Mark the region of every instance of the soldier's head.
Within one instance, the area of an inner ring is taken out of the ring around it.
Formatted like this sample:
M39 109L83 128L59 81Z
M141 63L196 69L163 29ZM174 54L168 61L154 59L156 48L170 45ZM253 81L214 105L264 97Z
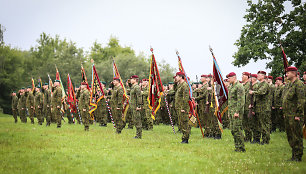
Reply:
M172 82L170 82L168 83L169 89L173 89L173 87L174 83Z
M140 78L136 75L134 75L130 77L131 84L133 84L138 83L139 79Z
M224 79L225 86L228 87L229 85L228 79Z
M32 91L32 90L31 86L28 86L27 91L28 92Z
M286 70L286 73L287 79L291 81L291 80L295 80L296 77L297 79L297 73L298 69L296 67L290 66L292 67L288 67Z
M103 81L102 84L102 88L105 88L106 84L107 83Z
M282 77L279 77L275 78L275 84L279 86L282 84Z
M16 92L14 90L11 95L14 96L16 96Z
M149 80L147 79L143 79L142 82L142 87L147 87L149 83Z
M58 87L60 85L60 81L59 80L55 80L54 83L54 87Z
M251 80L254 85L257 81L257 74L251 74Z
M22 87L20 90L20 94L23 94L25 91L25 87Z
M48 83L44 83L43 88L47 90L48 88Z
M203 75L205 74L201 75L201 77L200 81L203 83L207 82L206 81L207 75Z
M112 82L114 86L116 86L120 84L120 78L118 77L114 77Z
M199 83L198 86L198 88L201 88L203 86L202 83Z
M86 82L82 82L81 85L81 90L83 90L87 89L87 83Z
M261 81L265 80L266 72L264 71L258 71L257 75L257 79L260 81Z
M273 76L269 75L268 78L268 83L272 84L273 82Z
M232 84L236 83L237 79L236 74L233 72L229 73L226 77L227 77L230 84Z
M207 81L211 81L212 77L212 74L208 74L207 77Z
M181 82L185 80L185 74L182 72L177 72L175 78L176 83L177 82Z
M40 86L37 86L35 89L36 92L39 92L40 90Z
M303 75L303 79L305 83L306 81L306 70Z
M250 76L250 73L246 72L243 72L242 75L242 81L243 83L247 82Z
M193 84L192 82L192 88L195 89L197 88L197 85L195 81Z

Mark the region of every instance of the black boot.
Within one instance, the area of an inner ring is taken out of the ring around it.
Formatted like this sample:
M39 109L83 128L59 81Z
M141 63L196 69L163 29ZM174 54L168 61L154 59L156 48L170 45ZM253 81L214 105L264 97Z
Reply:
M84 128L85 131L89 131L89 126L85 126L85 130Z
M183 139L181 143L184 144L188 144L188 139L184 139L184 141Z

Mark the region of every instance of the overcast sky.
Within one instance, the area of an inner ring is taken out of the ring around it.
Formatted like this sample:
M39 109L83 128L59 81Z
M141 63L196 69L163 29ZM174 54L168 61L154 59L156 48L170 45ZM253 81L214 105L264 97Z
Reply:
M223 76L232 71L236 72L240 78L242 72L246 71L255 73L259 70L265 70L265 62L261 61L253 63L241 68L235 67L231 64L233 60L232 56L237 49L234 45L235 41L239 38L241 29L245 22L243 17L246 13L247 5L245 0L25 0L0 0L0 23L5 26L4 40L6 44L25 50L36 45L36 41L41 33L44 32L53 36L57 34L63 39L65 38L76 42L77 46L89 50L95 40L105 46L111 35L118 38L122 46L130 46L138 53L143 52L147 55L150 55L150 46L154 47L154 51L157 61L165 60L176 68L178 67L175 49L179 51L181 56L184 68L193 81L196 75L207 74L212 72L212 57L207 46L211 45L213 49Z

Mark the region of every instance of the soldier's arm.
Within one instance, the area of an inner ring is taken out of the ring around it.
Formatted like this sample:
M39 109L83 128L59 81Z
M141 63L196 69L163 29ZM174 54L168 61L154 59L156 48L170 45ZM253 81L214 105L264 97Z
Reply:
M117 106L118 108L122 108L123 106L123 102L122 104L123 100L123 96L124 92L122 88L121 87L118 91L118 98L117 103L118 101Z
M204 99L205 99L206 95L205 96L204 88L200 90L199 89L200 95L194 98L196 99L194 100L198 101Z
M267 94L268 90L268 88L269 88L267 84L263 85L262 84L261 88L260 88L256 91L252 92L256 95L263 95Z
M244 110L245 98L245 91L243 87L238 87L237 90L237 104L235 109L235 113L242 113L240 112Z
M188 85L185 85L184 89L183 90L183 101L181 101L182 103L182 108L185 112L185 113L187 112L188 114L189 110L189 89Z
M140 108L142 103L141 91L139 85L138 88L137 86L135 90L137 98L137 104L136 102L137 106L136 107Z
M303 118L304 116L304 108L305 96L304 85L302 83L301 81L301 83L297 83L296 87L297 101L297 115L298 117Z

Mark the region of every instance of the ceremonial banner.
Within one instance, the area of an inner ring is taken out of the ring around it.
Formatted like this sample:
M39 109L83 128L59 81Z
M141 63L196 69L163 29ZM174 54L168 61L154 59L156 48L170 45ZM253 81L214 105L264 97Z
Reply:
M69 105L69 107L71 111L71 113L77 113L76 106L76 97L73 85L69 74L67 76L67 92L68 90L67 98L67 102Z
M91 115L93 121L93 117L92 112L94 112L97 108L98 104L101 99L105 97L105 95L100 80L96 71L95 65L93 63L92 68L92 84L90 100L90 108L89 112Z

